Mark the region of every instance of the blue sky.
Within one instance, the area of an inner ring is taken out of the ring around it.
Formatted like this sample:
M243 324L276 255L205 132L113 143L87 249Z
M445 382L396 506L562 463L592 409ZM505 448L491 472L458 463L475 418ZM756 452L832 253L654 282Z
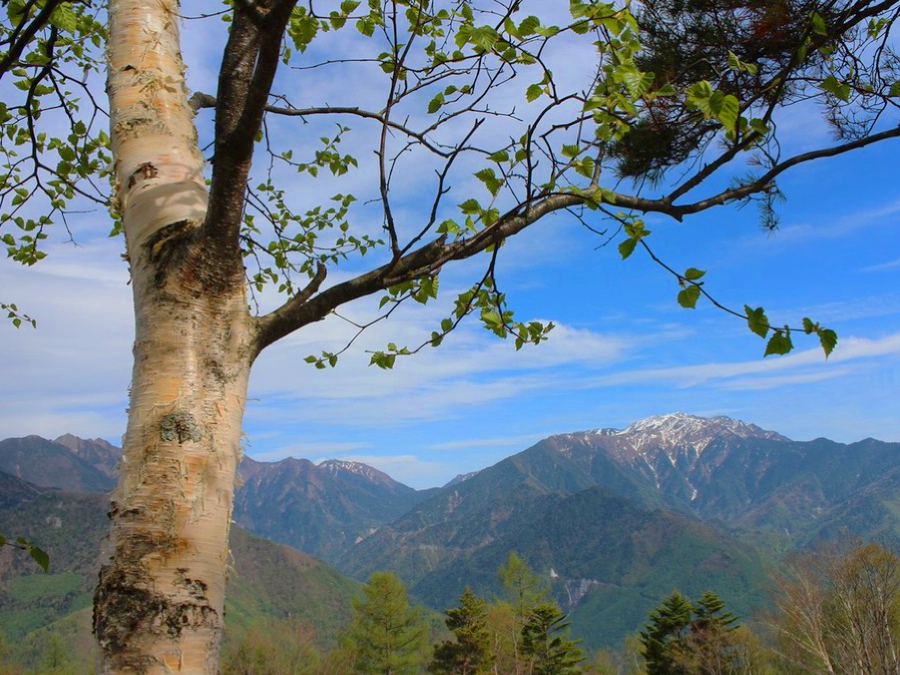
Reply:
M868 437L900 441L900 228L897 140L864 150L802 166L778 182L788 201L780 205L781 229L771 234L760 229L754 208L721 207L678 223L658 216L648 219L655 251L677 269L692 266L707 270L707 290L728 306L764 305L773 322L797 324L806 315L837 331L841 342L828 361L812 340L796 337L794 354L763 359L764 342L738 321L701 302L695 311L678 307L676 282L642 254L621 262L614 244L597 250L598 238L568 218L548 218L508 243L500 252L499 279L519 317L553 320L558 326L547 343L519 351L469 321L439 347L399 361L392 372L369 367L367 350L383 348L388 341L414 345L435 330L457 291L469 285L487 261L466 262L443 274L438 302L401 311L367 332L334 370L317 371L303 362L305 355L338 347L350 336L347 326L334 318L300 331L264 353L254 367L245 422L247 452L258 459L275 460L289 455L316 460L333 457L364 461L417 488L442 484L457 474L486 466L552 433L604 426L621 427L640 417L672 411L735 416L800 440L823 436L846 442ZM52 438L66 432L118 442L124 427L133 328L127 272L119 256L124 242L104 236L109 228L104 212L76 217L76 247L61 237L50 240L48 259L28 270L0 261L0 292L39 320L37 330L0 324L0 349L6 358L0 397L0 438L35 433ZM382 82L372 83L353 69L345 81L326 74L282 74L277 87L304 92L298 104L377 102ZM211 93L222 35L221 24L214 20L186 25L189 85ZM830 141L829 131L813 108L795 108L779 119L788 150L813 148ZM431 195L427 163L410 163L395 190L400 218L413 223ZM369 145L374 127L356 123L344 144L360 153L360 169L347 178L358 197L374 195ZM324 127L292 120L273 122L272 134L308 151ZM299 204L348 188L330 181L283 176ZM459 203L480 187L460 173L447 203ZM353 304L345 313L357 319L373 316L377 299ZM363 228L378 231L369 206L354 212ZM364 268L355 263L329 276L332 282ZM358 48L349 36L343 52ZM201 112L201 135L209 123ZM266 294L264 307L277 300Z

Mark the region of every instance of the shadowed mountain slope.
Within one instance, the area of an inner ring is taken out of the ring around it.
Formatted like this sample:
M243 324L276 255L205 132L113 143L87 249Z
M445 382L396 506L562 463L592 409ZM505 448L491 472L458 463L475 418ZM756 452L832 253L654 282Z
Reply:
M50 554L50 573L45 575L28 556L8 547L0 547L0 624L7 640L17 641L28 633L90 606L101 558L101 551L108 526L108 495L100 493L81 493L48 490L17 499L0 491L0 501L13 505L0 509L0 522L28 540L38 543ZM233 627L244 626L263 617L292 618L313 628L313 638L321 647L332 644L339 629L350 617L352 599L358 591L359 583L341 574L326 564L290 547L255 536L238 527L231 527L230 546L234 562L227 589L226 622ZM1 475L0 485L13 484Z
M40 487L55 487L78 491L106 491L114 486L115 480L85 459L81 458L64 445L33 435L22 438L11 438L0 441L0 471L7 473L30 482Z

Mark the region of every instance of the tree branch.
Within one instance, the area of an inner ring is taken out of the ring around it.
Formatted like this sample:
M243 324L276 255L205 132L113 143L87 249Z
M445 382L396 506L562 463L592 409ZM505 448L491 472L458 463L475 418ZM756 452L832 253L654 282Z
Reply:
M606 193L606 200L598 189L581 194L563 193L542 196L530 204L517 205L491 225L470 237L448 244L444 236L377 268L313 296L321 282L314 279L308 287L277 309L258 320L259 331L256 347L257 353L277 340L307 324L321 320L340 305L385 289L391 286L435 273L448 262L468 258L518 233L548 214L596 200L637 211L663 213L679 220L685 215L694 213L766 190L776 176L792 166L818 158L833 156L883 140L900 136L900 127L844 144L798 155L778 164L757 180L740 187L726 190L712 197L691 204L676 206L663 199L652 200L616 193Z
M236 6L220 73L216 106L215 135L216 140L208 211L203 234L233 255L237 248L244 198L256 135L259 130L279 60L282 36L297 0L275 0L267 9L260 2L246 8L242 2Z
M52 13L63 0L51 0L46 3L30 23L23 28L24 20L31 8L35 4L33 0L26 4L23 10L23 20L15 29L9 40L11 44L10 49L0 62L0 80L13 65L17 63L22 53L32 41L37 32L47 25Z
M449 157L453 151L440 149L430 142L424 133L417 132L393 120L388 120L380 113L364 110L357 107L326 106L310 108L297 108L266 105L263 111L277 115L302 117L320 115L350 115L374 120L404 134L416 140L432 152L442 157ZM216 98L207 94L197 92L192 95L189 103L195 111L202 109L216 107Z
M891 129L843 144L797 155L777 164L759 178L747 184L725 190L711 197L689 204L657 209L652 209L671 216L679 220L684 216L702 211L714 206L741 199L766 190L775 178L784 171L796 165L816 159L835 156L884 140L900 136L900 126ZM659 200L661 204L665 204L666 200Z
M523 210L520 204L494 223L471 237L447 244L445 235L405 255L395 262L389 262L369 272L332 287L307 300L298 301L298 296L258 320L257 354L272 343L305 325L321 320L340 305L385 289L396 284L418 278L436 271L449 261L465 259L503 241L548 214L584 202L586 197L573 194L554 194Z

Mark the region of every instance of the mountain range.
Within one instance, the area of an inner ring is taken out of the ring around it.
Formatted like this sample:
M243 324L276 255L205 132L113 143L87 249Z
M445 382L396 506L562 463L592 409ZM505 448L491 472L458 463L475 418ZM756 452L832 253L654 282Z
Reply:
M108 493L76 492L40 487L0 472L0 521L4 534L14 534L41 545L50 555L50 573L41 573L30 558L9 547L0 548L0 633L8 645L14 645L18 660L28 667L40 666L50 643L54 643L79 672L90 672L92 643L91 632L91 600L100 564L108 522ZM353 599L359 592L360 584L325 563L288 546L253 535L242 528L232 526L229 543L232 558L225 611L227 634L238 631L260 620L296 621L314 629L311 633L315 645L325 648L332 646L339 630L350 619Z
M343 573L361 580L376 569L394 569L417 597L439 610L454 603L465 583L484 595L500 592L495 570L514 549L552 585L553 593L571 615L574 630L590 647L614 642L640 625L648 610L675 587L693 596L711 587L741 614L765 602L767 569L786 550L850 532L891 545L900 543L900 444L868 439L848 445L823 439L797 441L740 420L674 413L641 420L621 429L601 428L552 436L492 466L453 479L443 487L417 491L362 463L331 460L316 464L301 458L262 463L245 456L240 466L242 481L236 492L234 518L240 527L327 561ZM73 491L106 490L113 484L118 449L101 440L88 441L67 435L51 441L34 436L0 442L0 507L19 500L41 501L34 496L51 487Z

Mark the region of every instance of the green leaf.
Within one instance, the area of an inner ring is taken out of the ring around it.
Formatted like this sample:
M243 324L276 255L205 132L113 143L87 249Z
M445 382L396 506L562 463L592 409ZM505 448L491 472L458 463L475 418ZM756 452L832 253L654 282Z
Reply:
M832 352L836 346L838 340L837 335L832 329L820 329L817 331L821 345L827 358Z
M526 94L526 99L528 102L532 102L541 96L543 92L543 87L539 84L533 84L528 87Z
M812 28L814 33L821 36L827 36L827 28L823 17L815 11L810 14Z
M679 291L677 298L678 302L682 307L694 309L700 296L700 288L696 285L692 284Z
M733 131L738 120L740 107L738 99L732 95L724 95L720 102L716 102L717 107L716 114L717 119L721 122L727 131ZM721 92L715 92L718 94Z
M655 79L655 74L652 72L641 73L637 68L633 67L621 69L621 78L628 92L632 99L637 99L645 95L649 90Z
M36 546L30 546L29 551L31 558L42 568L45 573L48 572L50 559L48 554L43 550Z
M58 5L52 12L50 18L50 23L61 31L69 33L75 33L77 26L77 19L70 3L65 2Z
M778 355L783 355L789 353L793 348L793 346L788 329L776 329L775 332L768 341L764 356L768 356L773 354Z
M654 92L656 96L664 97L669 96L673 96L677 93L673 85L666 83L660 87Z
M520 23L518 28L518 32L521 36L526 37L535 33L540 24L539 18L535 16L529 16Z
M359 32L363 35L367 37L372 37L374 33L375 28L375 24L374 20L370 18L361 19L356 22L356 26Z
M686 94L688 102L696 104L700 101L708 100L713 94L712 87L708 81L700 81L690 86L686 91Z
M458 234L461 230L460 226L452 219L448 219L439 224L437 231L439 233Z
M623 241L619 244L618 249L623 260L624 260L631 256L634 251L639 239L634 238L628 238Z
M754 309L745 304L744 308L747 318L748 326L752 332L763 338L767 335L770 325L763 308L761 307Z
M833 76L829 76L820 84L820 88L827 93L831 94L843 102L848 102L849 98L850 89L849 85L841 83Z
M703 277L706 273L706 271L697 269L692 267L686 270L684 274L684 278L690 281L695 281Z
M749 121L749 125L752 130L761 136L765 136L769 131L768 127L762 119L754 118Z
M802 321L803 327L805 334L809 335L817 330L818 326L814 323L806 316Z
M370 365L375 365L382 369L391 369L395 362L396 356L392 354L386 354L383 352L374 352L370 360Z
M488 326L493 329L499 327L501 324L501 318L499 314L495 311L491 311L482 313L481 318L484 323Z
M503 182L501 179L497 178L492 168L485 168L475 173L474 175L485 184L486 187L493 196L496 196L502 186Z
M482 210L480 205L478 201L473 198L465 201L460 206L462 213L470 215L480 214Z
M444 94L439 92L429 103L428 108L428 113L431 114L436 113L440 109L444 102Z

